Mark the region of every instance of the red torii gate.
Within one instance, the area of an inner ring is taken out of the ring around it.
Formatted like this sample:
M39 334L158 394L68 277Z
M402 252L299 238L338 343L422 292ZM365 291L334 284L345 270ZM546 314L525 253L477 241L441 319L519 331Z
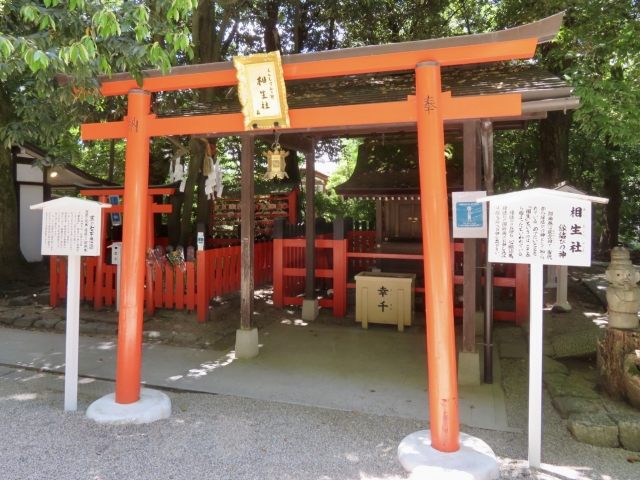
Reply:
M175 188L165 187L159 188L147 189L147 216L146 225L147 229L146 242L146 249L154 249L154 213L172 213L172 206L167 204L157 204L153 202L153 196L160 195L174 195ZM98 197L99 201L105 203L109 203L108 197L112 195L122 196L124 201L124 189L120 186L119 188L99 189L84 189L80 191L81 195L92 197ZM102 231L104 237L107 227L107 215L113 213L122 213L124 209L123 205L113 205L107 211L103 211L102 218ZM150 288L146 288L146 301L148 314L152 316L155 311L155 305L153 301L153 290ZM102 297L101 293L102 285L102 281L97 281L94 305L95 310L102 308ZM105 253L105 248L103 244L102 251L96 269L96 274L97 278L101 279ZM149 278L153 275L150 267L145 267Z
M431 434L433 448L443 452L453 452L459 449L458 401L450 262L447 195L443 121L521 115L521 94L452 98L450 92L441 92L440 67L530 58L534 55L537 44L555 36L562 20L562 13L540 22L496 33L286 56L282 61L286 81L305 79L408 70L416 71L416 95L399 102L297 109L289 111L291 127L280 131L312 133L354 125L361 129L392 125L417 125L419 147L422 217L423 224L434 226L425 230L423 237ZM102 94L107 96L128 94L128 113L123 121L82 125L82 139L87 140L127 138L125 192L122 270L126 273L122 279L116 385L116 402L122 404L134 403L139 400L144 286L144 262L146 231L149 140L156 136L198 134L243 135L243 147L249 144L249 137L256 134L244 131L244 119L242 113L173 118L159 118L150 112L150 98L152 92L237 85L236 73L231 62L177 68L168 75L152 70L141 86L128 74L118 74L109 79L103 78ZM251 309L244 309L242 325L249 325Z

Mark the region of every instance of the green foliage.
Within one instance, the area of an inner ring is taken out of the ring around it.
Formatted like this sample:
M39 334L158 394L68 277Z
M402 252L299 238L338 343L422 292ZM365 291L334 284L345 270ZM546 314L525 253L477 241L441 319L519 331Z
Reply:
M494 132L494 186L496 193L505 193L534 187L538 158L539 139L537 134L538 130L537 125L533 124L522 130L498 131Z
M317 215L322 216L331 221L337 217L351 217L357 221L374 221L376 217L375 201L371 200L352 199L344 199L335 193L334 188L348 180L354 171L356 164L358 153L358 148L362 143L362 139L350 139L341 141L342 154L337 168L327 181L326 193L316 192L315 198Z
M565 78L575 89L575 95L581 97L581 107L576 111L575 120L579 122L581 130L592 135L598 135L617 145L637 141L637 132L640 128L640 86L637 80L640 75L640 65L636 56L640 50L640 3L636 0L569 0L547 0L534 2L530 0L501 0L497 12L497 24L502 27L512 26L530 22L566 9L563 25L557 39L540 47L535 58L542 66Z
M41 2L9 0L2 3L0 21L0 81L10 101L13 114L9 121L0 123L0 140L7 146L29 140L45 146L52 146L73 127L81 123L89 113L89 108L99 108L100 104L97 75L128 71L140 81L143 69L157 67L165 72L182 56L191 54L189 32L185 20L197 3L193 0L121 1L45 0ZM58 87L55 74L70 74L70 85ZM163 46L152 38L152 32L163 32Z
M85 142L79 146L78 152L73 158L73 164L84 171L89 172L93 175L104 179L108 178L110 158L110 141L104 141ZM115 152L114 173L112 181L121 185L124 185L124 167L126 142L118 140L115 144Z

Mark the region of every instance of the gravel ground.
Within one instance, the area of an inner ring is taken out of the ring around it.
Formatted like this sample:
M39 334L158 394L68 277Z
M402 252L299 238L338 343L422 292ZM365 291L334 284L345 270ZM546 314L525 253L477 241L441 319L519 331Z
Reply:
M60 376L0 367L0 480L44 479L261 479L368 480L409 478L396 459L397 446L406 435L429 427L418 421L216 395L168 392L174 409L169 420L138 426L105 426L86 419L84 413L89 405L103 394L114 391L113 382L91 381L92 388L79 395L78 413L64 413ZM502 359L501 365L509 425L523 429L523 434L500 432L462 427L463 431L480 438L491 446L499 459L502 478L640 480L640 453L594 447L574 441L545 391L543 410L543 470L527 469L527 391L528 367L524 360ZM595 311L594 299L588 295L569 299L577 307L571 315L545 315L545 321L557 334L579 323L578 310ZM498 322L495 339L507 343L522 342L522 331L511 324Z
M89 404L99 396L100 391L114 391L111 382L95 381L95 394L80 394L78 413L62 412L63 398L61 388L54 388L56 375L0 367L0 429L2 433L0 461L0 479L192 479L354 479L363 480L408 478L396 458L397 446L406 435L428 427L412 420L215 395L167 392L174 404L170 420L137 426L105 426L86 419L84 413ZM543 444L543 461L554 466L557 472L529 470L526 466L527 435L468 428L462 430L486 441L499 457L502 478L563 478L611 480L635 480L640 478L640 463L629 463L628 458L640 458L640 454L617 449L598 448L575 442L545 394ZM510 425L526 430L527 395L526 390L527 366L523 361L501 361Z

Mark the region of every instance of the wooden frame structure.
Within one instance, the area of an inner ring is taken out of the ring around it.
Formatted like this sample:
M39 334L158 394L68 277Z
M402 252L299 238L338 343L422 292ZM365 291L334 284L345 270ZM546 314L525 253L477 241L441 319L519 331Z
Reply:
M523 112L521 94L452 98L450 92L442 92L440 67L532 58L539 43L555 38L564 15L559 14L535 23L495 33L288 56L283 59L285 81L408 70L416 70L416 94L403 101L290 110L291 127L282 132L318 135L325 131L332 133L413 130L418 132L423 226L429 224L443 227L429 229L422 238L425 268L430 414L432 446L443 453L459 450L458 400L450 254L447 208L447 192L444 156L444 122L493 117L519 117ZM87 140L127 138L125 181L126 196L122 267L126 274L122 282L116 381L116 402L124 405L139 400L144 286L144 260L146 231L149 140L156 136L196 134L214 136L242 135L242 190L248 199L242 206L242 214L249 224L242 231L242 281L241 328L250 328L253 302L253 215L253 139L258 132L245 131L243 114L226 114L171 118L159 118L150 112L152 92L236 85L237 79L231 61L222 63L176 68L166 76L157 71L149 72L140 87L129 73L101 79L103 96L128 95L128 113L124 121L82 125L82 139ZM313 187L313 144L312 140L308 155L308 187ZM313 256L313 222L308 222L307 252ZM313 283L313 262L308 262L308 275Z

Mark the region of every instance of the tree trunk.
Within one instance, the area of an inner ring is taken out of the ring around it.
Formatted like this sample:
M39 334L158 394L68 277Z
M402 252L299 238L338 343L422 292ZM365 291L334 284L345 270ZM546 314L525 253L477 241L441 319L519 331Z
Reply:
M11 150L0 146L0 273L15 272L16 268L24 267L26 262L20 250L18 228L18 211L13 174L13 158ZM4 90L4 86L0 85L0 126L5 127L13 116L13 109L9 97Z
M620 210L622 202L620 163L613 158L609 158L605 163L605 167L602 173L604 177L603 188L603 193L604 197L609 199L609 203L605 206L604 213L605 220L602 235L600 241L600 249L604 251L608 250L618 245L619 239L619 230ZM607 144L607 150L612 150L612 157L616 147Z
M539 127L539 140L540 146L537 173L537 186L544 188L552 188L558 183L566 179L567 174L569 147L569 131L571 126L572 116L572 110L565 113L561 111L548 112L547 118L540 120Z
M181 211L184 200L184 194L177 189L176 192L170 196L169 201L172 207L172 211L168 216L167 222L168 238L168 243L175 248L180 243L181 233Z
M184 198L181 221L180 238L180 244L186 248L188 244L192 225L191 219L194 203L195 189L202 165L205 151L204 143L199 139L192 136L190 140L190 159L188 169L188 175L185 187Z
M597 355L598 383L609 395L615 399L627 399L627 394L624 384L624 361L626 355L640 349L640 333L636 330L621 330L612 328L608 330L602 343L598 342Z
M263 39L266 52L281 51L280 37L277 26L279 7L279 1L270 1L267 5L267 17L260 20L263 28Z
M205 186L206 178L203 174L199 174L197 195L198 195L197 201L196 220L196 224L204 223L205 224L209 224L212 206L212 202L205 193ZM197 231L194 230L193 235L194 240L194 245L196 245L197 235Z

